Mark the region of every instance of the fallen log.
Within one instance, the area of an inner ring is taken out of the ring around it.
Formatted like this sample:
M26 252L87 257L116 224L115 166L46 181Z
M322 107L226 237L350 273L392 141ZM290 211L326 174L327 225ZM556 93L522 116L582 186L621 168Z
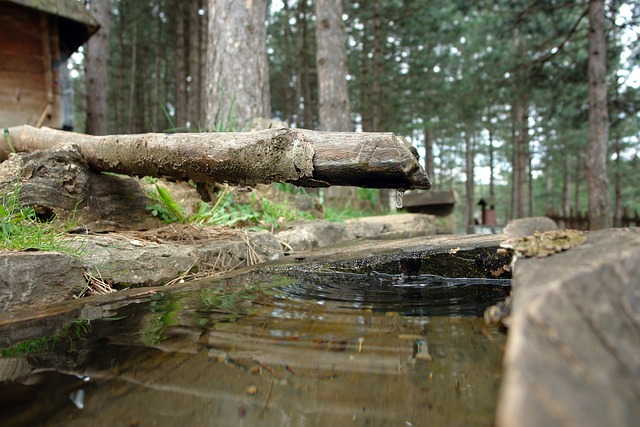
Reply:
M428 177L412 153L407 142L391 133L369 133L325 132L286 128L249 132L227 133L190 133L93 136L44 128L40 129L25 125L6 129L0 139L0 158L6 158L10 152L28 152L50 148L65 143L75 144L92 169L99 172L110 172L136 176L161 177L205 183L224 182L232 184L251 186L259 183L288 182L298 186L321 187L336 185L376 188L413 189L427 189L432 187Z

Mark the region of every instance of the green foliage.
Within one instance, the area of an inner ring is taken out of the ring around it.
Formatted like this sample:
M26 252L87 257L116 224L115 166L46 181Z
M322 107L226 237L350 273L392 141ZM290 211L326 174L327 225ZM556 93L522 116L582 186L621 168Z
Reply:
M214 132L232 132L237 131L237 117L235 111L235 93L232 97L231 102L227 110L226 118L224 114L223 118L218 121L215 126L212 130ZM224 92L223 90L220 99L220 103L224 97ZM221 104L220 111L225 111L224 105L223 107Z
M12 153L16 153L16 151L12 144L11 139L10 133L8 128L4 128L3 135L3 137L7 143L8 146Z
M307 190L303 187L299 187L290 183L274 183L273 185L275 189L281 192L287 193L290 194L297 194L306 195L308 194Z
M157 202L147 207L151 211L152 215L158 217L165 222L186 222L188 218L185 217L185 209L180 203L175 200L167 189L155 183L156 193L149 193Z
M380 191L376 189L364 188L358 188L358 197L360 200L369 202L369 210L375 211L376 207L380 205Z
M348 208L341 209L325 208L325 219L334 222L343 222L347 219L363 217L370 216L373 212L366 210L362 210L354 209L347 207Z
M156 202L146 207L153 215L168 223L175 222L188 223L197 223L203 225L212 225L232 227L237 226L245 226L260 229L271 229L278 228L280 223L303 219L314 219L311 214L299 211L289 205L287 201L280 203L273 202L265 198L256 199L255 194L251 194L249 203L240 203L235 201L233 193L229 192L226 186L214 205L201 201L198 212L190 216L185 215L185 208L173 198L169 191L155 183L156 192L149 195Z
M71 227L68 223L66 227L56 227L53 219L46 222L39 220L33 207L22 207L19 198L19 188L17 184L12 191L1 195L0 204L0 250L18 251L31 250L57 251L75 255L80 255L82 248L77 246L72 246L66 237L66 228Z

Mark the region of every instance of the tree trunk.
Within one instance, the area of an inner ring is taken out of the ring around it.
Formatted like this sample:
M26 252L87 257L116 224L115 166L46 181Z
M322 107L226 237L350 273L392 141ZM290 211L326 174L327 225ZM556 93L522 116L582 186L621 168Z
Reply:
M290 21L292 15L289 9L288 2L284 0L283 4L284 16L284 38L283 42L285 46L284 50L285 58L285 63L289 65L286 71L287 84L284 85L285 95L285 105L283 111L283 119L288 125L292 125L294 118L294 113L296 110L294 103L295 94L290 82L294 81L294 77L296 74L296 59L297 55L294 52L295 42L291 28Z
M565 218L564 222L558 224L560 228L566 228L566 222L571 214L570 203L570 163L569 148L565 142L564 155L563 184L562 193L562 204L561 209L562 217Z
M242 185L254 185L258 183L287 182L302 186L313 186L347 185L374 188L396 188L400 189L429 188L431 184L404 140L389 133L374 133L320 132L297 129L272 129L258 132L119 135L97 137L45 128L39 129L27 126L9 128L8 135L0 138L0 158L7 157L12 147L18 151L31 151L53 147L65 142L76 144L92 169L102 172L111 172L131 175L165 177L204 183L225 182Z
M552 163L548 162L545 169L545 193L546 198L545 209L545 215L550 215L554 213L553 204L553 178L551 164Z
M351 125L347 82L347 68L346 39L344 25L342 21L342 0L316 0L316 39L317 45L316 56L319 92L319 107L320 129L328 131L351 131Z
M574 182L575 186L574 195L574 209L577 217L580 212L581 205L580 202L580 185L582 181L581 177L582 173L581 168L582 158L579 150L576 154L575 176L575 180Z
M155 78L153 78L152 96L150 106L151 114L150 121L153 127L152 130L158 132L166 130L166 127L161 124L163 121L161 117L162 106L164 101L160 96L161 70L161 60L163 47L162 44L162 20L160 12L162 6L161 2L158 2L157 7L158 8L157 12L152 12L153 16L156 21L154 60L153 66Z
M205 18L199 14L201 5L199 0L190 0L188 10L188 76L189 80L188 101L188 116L189 128L193 131L203 128L204 124L202 102L203 104L203 75L204 61L206 57L204 49L206 45L202 43L202 34L206 28L203 22Z
M130 73L129 77L130 81L129 90L129 102L128 109L129 113L128 118L128 133L134 133L134 117L135 113L134 108L134 101L137 90L136 80L137 50L137 46L138 26L137 21L133 21L133 34L130 63Z
M295 12L297 29L295 35L295 41L296 63L295 67L296 73L294 95L295 127L304 127L304 103L302 102L303 96L303 83L302 81L304 77L303 70L305 41L303 36L304 32L306 17L302 8L307 2L298 3L298 7ZM293 125L292 121L289 125Z
M271 116L270 107L269 80L266 49L266 0L256 0L252 2L244 2L229 0L209 0L208 5L209 13L207 63L207 126L242 129L250 127L252 119ZM228 117L232 117L233 123L229 123Z
M384 77L383 75L384 71L382 63L384 59L384 49L385 45L382 33L382 18L379 14L377 2L373 2L373 18L372 22L374 31L373 40L372 66L371 85L371 113L372 131L380 131L382 126L382 91L381 82Z
M433 184L435 175L434 173L435 167L433 149L434 141L435 140L433 127L429 126L424 128L424 136L425 152L424 165L425 171L432 181ZM493 193L493 162L492 151L490 148L490 155L491 163L490 161L491 173L491 190Z
M620 158L622 149L621 145L621 140L620 136L616 134L615 139L615 147L616 157L615 164L616 168L615 175L615 181L614 185L615 191L615 216L614 227L621 227L622 225L623 210L622 205L622 179L621 160Z
M516 192L517 196L517 201L516 205L517 213L517 218L525 217L526 195L526 181L527 176L526 169L528 162L527 153L528 137L527 132L528 128L527 121L527 107L523 99L520 99L517 104L516 112L517 116L517 128L518 130L516 142L516 155L517 169L516 182L517 188Z
M611 227L612 221L609 194L609 183L606 166L609 125L607 102L606 65L606 46L604 20L604 0L589 0L589 53L588 70L589 92L589 116L588 139L586 165L589 200L589 229L594 230Z
M311 20L307 2L306 0L299 1L301 12L304 17L301 30L302 34L303 49L300 53L303 61L302 71L303 75L301 80L302 84L303 104L303 115L302 126L306 128L314 128L313 111L314 101L312 89L312 57L311 53L309 23Z
M466 205L467 207L466 212L466 216L468 228L474 224L474 209L475 205L474 200L474 150L472 136L468 129L464 131L465 154L465 166L466 176L465 187Z
M526 150L527 172L527 182L528 204L528 216L530 217L534 216L535 208L534 185L534 180L532 170L532 158L531 149L528 136L527 137L527 143L525 144Z
M175 117L173 125L177 128L186 127L187 115L187 56L185 24L185 2L175 2L176 38L175 63Z
M85 58L86 93L87 99L86 133L94 135L104 135L108 133L108 73L109 51L109 39L111 15L111 2L94 0L90 4L92 14L100 24L100 30L91 37L87 43Z
M495 158L493 142L493 133L491 129L489 129L489 169L490 173L489 188L489 194L492 200L495 200ZM429 175L427 171L428 176L432 179L432 175Z
M127 2L123 1L119 6L119 13L116 18L118 23L117 30L119 57L117 74L118 78L116 100L115 117L116 121L114 129L115 133L125 133L128 122L126 119L127 104L126 91L126 68L125 53L124 30L126 22L126 18L122 12Z
M327 131L351 131L351 125L347 83L347 71L346 38L342 17L342 0L316 0L316 61L317 67L320 129ZM360 208L352 204L358 201L357 189L346 187L336 187L325 190L325 201L327 205L341 209L350 206Z

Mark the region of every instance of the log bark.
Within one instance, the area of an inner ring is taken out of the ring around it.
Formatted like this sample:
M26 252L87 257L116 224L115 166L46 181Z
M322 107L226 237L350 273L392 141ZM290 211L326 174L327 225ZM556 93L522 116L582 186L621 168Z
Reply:
M232 184L252 186L259 183L288 182L299 186L324 187L335 185L347 185L372 188L427 189L432 185L405 141L391 133L322 132L299 129L272 129L254 132L176 134L150 134L93 136L44 128L38 129L26 125L9 128L0 139L0 158L6 158L10 151L28 152L50 148L65 143L76 144L92 169L99 172L109 172L140 176L165 177L204 183L225 182Z

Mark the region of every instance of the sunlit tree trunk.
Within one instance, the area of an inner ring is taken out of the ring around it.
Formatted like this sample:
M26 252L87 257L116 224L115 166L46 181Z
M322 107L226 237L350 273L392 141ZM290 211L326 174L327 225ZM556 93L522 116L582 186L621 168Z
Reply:
M87 113L85 133L95 135L104 135L108 133L108 101L107 97L108 89L109 38L111 15L111 1L103 1L93 0L90 4L91 12L101 25L99 31L90 38L86 46L85 58L86 94L87 100L86 109Z
M587 156L586 160L588 195L589 193L589 229L594 230L611 227L612 223L611 209L609 195L609 183L606 164L609 128L607 103L606 66L606 38L604 24L604 0L589 0L589 52L588 71L589 93L589 118Z
M234 127L239 130L248 128L252 120L259 117L271 117L270 105L269 82L266 49L266 0L255 0L251 2L245 2L229 0L208 0L208 13L207 80L207 126L215 128L219 126L223 128Z

